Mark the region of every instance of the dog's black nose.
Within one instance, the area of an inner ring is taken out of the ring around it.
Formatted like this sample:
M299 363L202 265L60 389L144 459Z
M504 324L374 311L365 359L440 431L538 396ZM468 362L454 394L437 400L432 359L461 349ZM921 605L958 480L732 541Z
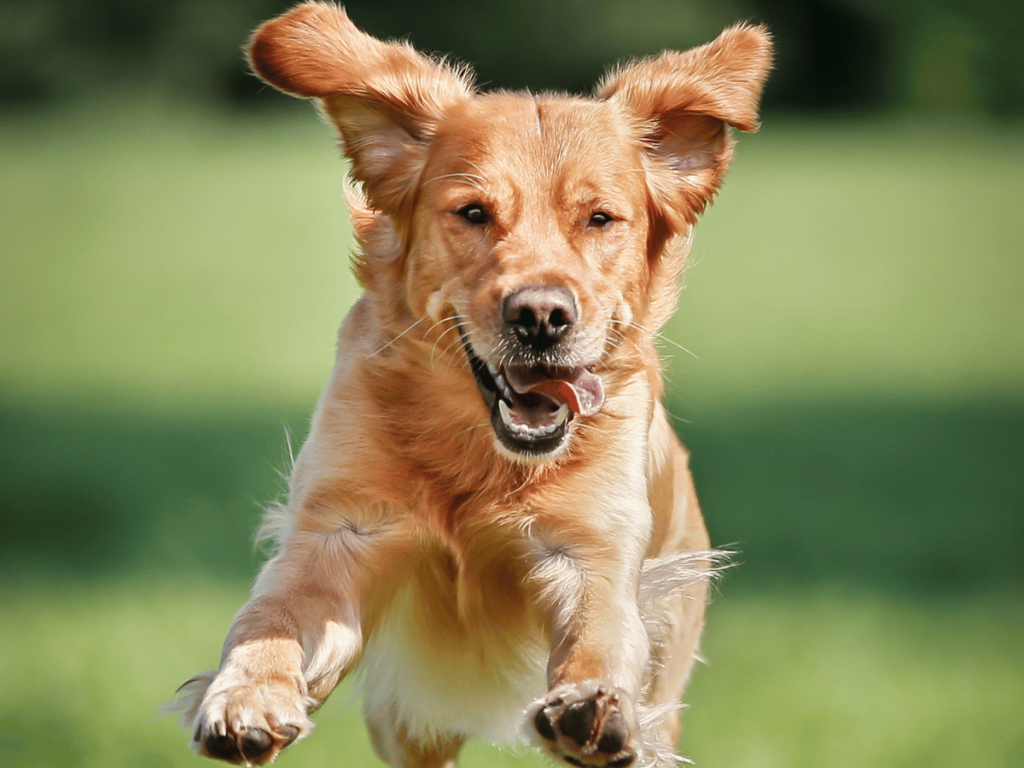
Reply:
M553 345L568 333L577 320L577 311L572 293L562 286L528 286L515 291L504 299L502 310L503 320L521 343L536 349L544 349Z

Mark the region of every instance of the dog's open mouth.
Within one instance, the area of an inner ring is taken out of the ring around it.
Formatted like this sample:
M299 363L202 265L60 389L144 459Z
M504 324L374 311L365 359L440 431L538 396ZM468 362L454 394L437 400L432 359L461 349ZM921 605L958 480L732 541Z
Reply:
M531 365L512 363L496 366L485 362L475 354L464 332L460 329L463 343L475 380L491 412L491 425L499 439L508 450L527 455L540 455L552 452L563 443L568 433L570 423L575 416L590 416L600 411L605 397L601 378L585 367L563 367L543 364Z

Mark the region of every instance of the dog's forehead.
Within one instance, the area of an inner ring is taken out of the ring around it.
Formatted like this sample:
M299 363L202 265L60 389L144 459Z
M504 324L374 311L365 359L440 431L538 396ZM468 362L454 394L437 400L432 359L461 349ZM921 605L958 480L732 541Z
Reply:
M517 180L524 183L570 177L578 181L607 182L640 166L640 144L634 126L614 105L607 102L566 96L538 96L502 93L479 96L453 108L439 125L435 135L433 156L436 162L471 165L481 176Z

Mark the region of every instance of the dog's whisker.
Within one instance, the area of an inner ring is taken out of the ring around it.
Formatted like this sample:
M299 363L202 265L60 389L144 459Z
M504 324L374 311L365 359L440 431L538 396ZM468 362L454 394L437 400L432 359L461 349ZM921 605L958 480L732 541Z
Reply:
M448 319L454 322L438 336L433 345L431 351L431 364L433 365L437 358L446 355L461 342L461 337L458 331L459 323L458 315ZM456 334L453 341L446 342L446 347L441 350L440 355L436 354L442 341L449 334L454 332Z
M484 170L480 168L480 166L469 158L463 158L466 162L480 173L481 180L486 181L486 174Z
M410 325L404 330L378 349L366 357L372 358L389 348L408 333L423 322L427 318L421 318Z
M677 342L658 331L646 327L634 321L630 321L629 325L650 334L654 337L670 345L675 347L689 355L695 359L699 359L697 355Z
M460 316L457 314L449 315L441 318L434 323L425 331L425 335L429 335L434 329L446 323L453 323L450 327L443 332L446 333L456 328L460 320Z
M452 342L457 343L461 343L462 335L461 328L463 324L463 318L458 315L453 315L448 319L449 325L435 340L434 346L435 350L447 336L453 333L452 340L444 342L448 344Z
M611 338L611 347L620 350L627 344L632 347L632 351L619 353L626 360L643 360L644 356L644 352L640 345L632 338L614 326L609 327L609 335Z
M479 423L474 423L461 430L458 434L463 435L476 431L483 429L489 429L490 427L489 422L483 422Z
M464 367L470 369L469 361L465 354L456 354L454 350L462 350L461 339L456 339L450 342L437 358L432 357L431 362L432 367L436 363L438 359L444 359L449 366Z
M527 487L534 479L533 475L531 473L527 473L523 480L521 484L510 492L510 495L513 496L519 493ZM511 474L511 467L508 473Z

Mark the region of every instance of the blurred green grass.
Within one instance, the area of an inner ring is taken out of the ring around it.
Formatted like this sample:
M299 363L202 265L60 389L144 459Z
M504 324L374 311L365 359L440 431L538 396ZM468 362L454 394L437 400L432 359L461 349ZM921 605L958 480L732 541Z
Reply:
M746 402L889 398L946 400L994 396L1020 402L1024 392L1024 302L1018 301L1024 278L1024 224L1019 214L1024 198L1019 169L1024 166L1024 132L967 125L883 120L858 123L773 123L769 117L760 134L741 138L733 168L717 201L699 225L687 289L667 334L697 355L697 361L673 349L672 389L683 409Z
M927 602L821 590L777 592L722 598L711 606L705 649L710 665L697 668L684 718L682 750L700 765L764 768L799 766L860 767L1017 766L1024 757L1024 736L1018 716L1024 706L1024 680L1007 672L1018 667L1024 612L1017 596L1001 594ZM5 616L0 636L0 763L21 768L135 766L160 767L200 765L185 745L186 736L169 717L158 721L156 713L185 675L215 664L220 643L246 589L183 576L177 581L93 582L88 585L41 584L13 591L0 587ZM314 735L285 753L278 764L297 766L343 765L376 766L351 685L346 682L317 715ZM546 764L536 753L513 754L475 743L468 746L461 765L527 768Z
M311 113L304 119L237 120L155 102L147 107L119 105L4 121L0 136L4 151L0 166L0 204L5 216L4 257L0 270L0 381L8 396L124 403L124 397L138 405L213 402L248 410L257 402L309 402L331 369L335 332L355 290L347 268L348 222L342 200L344 169L329 133Z
M701 226L681 306L665 335L697 358L666 342L670 403L688 445L713 538L741 551L712 610L705 652L713 663L695 678L683 751L708 766L1019 765L1022 761L1024 526L1024 236L1021 130L902 122L772 123L759 136L741 139L734 172ZM342 197L343 171L329 131L301 106L280 116L239 118L154 102L11 117L0 123L0 209L4 218L0 283L0 659L0 764L14 766L195 764L174 725L151 714L183 678L215 662L219 644L261 556L250 544L261 505L281 493L291 438L297 445L331 363L334 333L355 290L347 270L348 232ZM335 702L318 717L324 726L281 764L372 763L356 709ZM463 765L538 765L474 745Z

